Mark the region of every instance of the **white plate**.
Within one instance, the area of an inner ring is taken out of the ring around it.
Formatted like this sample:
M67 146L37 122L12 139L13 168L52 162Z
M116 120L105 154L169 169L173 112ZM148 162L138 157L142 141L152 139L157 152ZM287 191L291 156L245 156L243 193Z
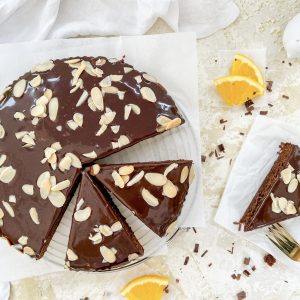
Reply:
M191 129L187 115L182 106L177 105L187 123L175 129L150 139L146 140L120 152L99 161L100 163L124 163L131 162L154 161L185 159L192 159L199 156L201 146L197 144L194 133ZM140 242L144 249L144 256L129 264L109 270L103 272L119 270L134 265L152 256L156 255L177 232L177 229L166 237L161 238L153 232L146 226L112 195L113 200ZM65 255L67 247L73 212L76 200L76 192L61 222L56 231L45 255L44 259L58 266L64 266ZM190 188L181 214L178 220L179 228L187 217L192 207L199 189L201 188L200 179L200 170L194 165L196 174L195 179Z

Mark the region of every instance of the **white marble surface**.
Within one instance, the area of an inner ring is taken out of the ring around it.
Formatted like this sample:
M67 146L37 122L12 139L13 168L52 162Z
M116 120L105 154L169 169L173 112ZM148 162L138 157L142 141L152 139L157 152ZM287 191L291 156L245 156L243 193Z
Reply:
M276 263L272 268L263 263L264 252L251 244L232 235L216 225L212 221L223 191L230 168L230 159L234 160L245 137L240 132L247 134L255 116L261 110L269 110L268 116L283 118L288 122L300 125L300 61L288 60L282 44L282 34L286 24L300 9L300 2L296 0L235 0L241 10L241 14L237 21L228 28L198 42L199 64L199 89L201 101L201 124L203 153L207 154L222 142L227 149L224 159L218 160L213 157L207 160L203 165L204 190L207 204L206 214L209 225L206 229L182 230L170 246L168 257L154 258L136 268L124 272L105 275L78 273L67 273L28 279L12 283L12 293L10 299L35 300L75 300L87 297L91 300L106 299L117 299L115 292L128 280L140 274L159 273L171 276L172 282L167 299L236 299L236 294L243 290L247 293L247 299L262 299L266 300L287 299L300 299L300 273L289 269L280 263ZM212 76L211 70L220 49L262 48L267 47L267 62L266 79L274 81L273 92L267 95L268 101L273 107L262 107L255 110L252 116L244 116L245 110L220 107L212 107L211 95L203 88ZM235 272L239 273L248 268L243 265L243 257L251 257L250 266L255 265L257 270L248 277L243 275L239 281L233 280L230 275ZM168 32L169 28L163 22L157 22L150 32ZM220 118L228 120L225 132L219 122ZM195 243L199 243L199 254L193 253ZM183 265L186 256L190 257L188 264ZM228 252L234 243L233 255ZM290 100L283 99L282 94L288 95ZM201 254L208 249L207 254L201 258ZM180 279L178 284L174 279Z

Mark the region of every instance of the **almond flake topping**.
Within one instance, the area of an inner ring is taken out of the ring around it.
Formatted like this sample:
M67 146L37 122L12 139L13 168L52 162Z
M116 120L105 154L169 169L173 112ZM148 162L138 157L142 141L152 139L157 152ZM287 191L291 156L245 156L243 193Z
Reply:
M14 178L16 174L16 170L11 166L7 166L9 167L1 167L0 170L0 181L7 184L11 182Z
M123 135L121 135L118 140L117 142L112 142L112 147L113 149L118 148L120 148L130 143L130 142L127 136Z
M55 97L51 99L48 105L49 115L50 120L54 122L56 120L58 112L59 105L58 101L59 100Z
M107 107L106 106L106 111L105 113L101 115L99 123L101 125L107 125L111 123L114 119L116 115L116 112L113 111Z
M99 228L100 231L103 236L107 237L112 235L113 233L112 229L107 225L100 225Z
M100 171L101 168L99 164L95 164L93 165L92 165L90 169L90 173L92 176L96 176Z
M25 79L22 79L16 83L13 88L13 96L17 98L18 98L22 97L26 89L26 87L27 83Z
M29 255L30 256L34 256L35 254L34 250L30 247L29 246L25 246L23 249L23 253Z
M275 213L280 213L282 212L287 215L294 214L298 213L295 207L294 202L283 197L275 197L273 193L271 193L270 196L272 200L272 211Z
M14 117L16 120L23 121L25 119L25 115L21 112L16 112L14 115Z
M130 165L128 165L120 167L118 171L120 175L130 175L134 170L134 166Z
M11 203L16 203L16 196L14 195L9 195L9 200L7 200Z
M94 245L99 244L102 242L102 236L100 232L99 230L99 232L97 231L94 235L91 232L89 236L89 240L91 240ZM98 230L97 228L96 230Z
M72 164L72 160L70 156L65 155L63 159L59 162L58 166L59 170L63 172L71 170L70 169Z
M121 81L123 77L123 75L110 75L110 80L116 82Z
M117 232L121 230L122 230L123 227L122 226L121 222L118 221L116 222L115 223L111 225L111 229L113 232Z
M144 176L144 172L143 170L141 171L132 178L127 184L128 187L130 187L139 182Z
M83 126L83 114L79 113L75 113L73 116L73 119L78 126L81 127Z
M82 168L82 164L80 160L75 154L71 153L66 153L66 156L69 157L70 157L71 161L71 166L75 168Z
M1 220L4 216L4 213L2 209L0 207L0 218Z
M3 139L5 135L5 130L3 126L3 125L0 124L0 139Z
M75 58L67 60L66 59L65 63L70 64L75 64L81 61L81 59L79 58Z
M167 167L164 172L164 176L167 177L168 174L179 166L178 165L177 163L173 163Z
M0 156L0 167L3 165L7 158L7 155L3 154L1 155Z
M159 204L159 202L157 198L150 193L147 189L143 188L142 191L142 196L146 203L151 206L154 207L158 206Z
M66 180L62 181L51 187L51 191L60 191L65 189L69 187L70 185L71 184L69 180Z
M298 186L298 180L295 178L293 178L290 182L288 186L288 192L291 193L295 192Z
M74 261L78 260L78 257L73 250L69 249L67 251L67 257L69 261Z
M80 76L85 69L86 67L86 63L83 61L81 61L80 67L77 69L73 77L72 84L74 86L76 85Z
M193 164L190 169L189 178L189 184L190 186L193 181L195 177L195 170Z
M83 153L82 155L88 158L93 158L91 159L96 158L97 158L97 155L95 151L92 151L88 153Z
M291 168L288 167L286 168L283 170L282 170L280 174L281 174L281 177L283 181L285 184L289 184L290 180L291 182L292 176L292 172Z
M167 198L172 198L176 197L178 190L177 186L176 186L169 180L168 179L166 183L163 187L163 193L162 193L163 195L169 197Z
M155 186L163 186L167 183L167 179L163 174L157 173L146 173L145 175L145 179L151 184Z
M125 92L126 91L118 91L117 93L119 100L124 100Z
M36 65L34 68L33 67L31 71L32 73L41 72L45 72L51 70L54 66L54 65L53 61L49 60L51 61L48 61L44 63Z
M162 132L167 130L171 130L170 129L178 127L180 125L181 125L182 120L180 118L176 118L172 120L168 118L170 121L164 123L160 126L157 129L158 132ZM161 116L157 118L157 122L161 121Z
M96 133L96 136L100 136L106 131L107 127L107 125L103 124L100 128Z
M114 134L117 134L119 132L120 126L118 125L113 125L115 126L111 126L111 129Z
M91 213L91 208L89 207L87 207L81 210L76 211L74 214L74 219L79 222L83 222L87 220L90 217Z
M140 257L139 256L137 253L131 253L133 254L129 254L128 257L128 261L130 262L135 260Z
M125 185L123 180L119 173L118 172L114 170L112 173L112 176L114 180L115 185L121 188L124 188Z
M181 183L183 184L186 180L188 178L189 172L189 168L186 166L184 166L181 172L180 180L180 184Z
M156 102L156 98L155 94L151 88L147 87L142 87L140 90L141 94L143 98L144 99L148 101L153 102L153 103Z
M35 88L36 87L37 87L42 83L42 79L40 75L38 75L35 77L29 82L31 86Z
M124 73L126 74L132 71L134 69L130 67L124 67Z
M60 191L51 191L48 197L53 206L59 208L63 206L66 200L66 198L64 194Z
M100 248L100 252L104 260L109 263L114 263L116 260L116 256L114 252L109 248L105 246L101 246Z
M99 84L102 88L111 86L111 81L110 76L107 76L101 80Z
M18 243L23 246L25 246L28 242L28 237L26 236L22 236L18 239Z
M26 184L22 186L22 189L25 194L29 195L33 195L34 193L34 189L33 185L27 184Z
M2 201L2 203L5 209L11 217L15 217L15 214L13 209L11 205L9 205L11 204L5 201Z
M74 93L79 89L83 89L83 80L80 78L79 78L75 86L70 90L70 94Z
M154 77L146 73L143 73L142 75L145 80L150 82L157 83L157 79Z
M76 106L77 107L81 106L87 99L89 95L87 91L84 90L77 103Z
M142 82L142 79L140 75L136 76L134 78L138 84Z
M33 222L38 225L40 224L39 217L37 211L35 207L31 207L33 208L30 208L29 213Z
M104 106L103 97L101 90L97 87L93 87L91 91L91 97L94 104L98 110L102 111L104 110Z

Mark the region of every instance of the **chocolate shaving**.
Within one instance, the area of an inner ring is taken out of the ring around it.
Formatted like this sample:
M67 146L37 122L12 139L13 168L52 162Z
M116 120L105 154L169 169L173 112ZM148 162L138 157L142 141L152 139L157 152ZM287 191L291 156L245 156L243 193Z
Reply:
M289 99L289 96L285 95L282 95L282 98L287 99Z
M251 271L253 271L257 270L256 269L255 265L254 267L253 265L251 269L253 270Z
M252 274L247 270L244 270L243 273L243 274L248 277Z
M236 274L232 274L231 276L233 280L234 279L235 281L236 277Z
M225 148L223 144L219 144L218 147L219 151L221 152L225 152Z
M264 262L267 264L271 267L275 264L276 260L271 254L266 254L264 257Z
M232 163L232 159L230 159L229 164L230 166Z
M203 257L207 254L208 250L206 250L202 253L201 257Z
M289 66L292 66L292 64L293 63L289 62Z
M224 158L224 156L220 156L216 158L218 159L216 160L219 160L223 158Z
M268 113L268 111L260 111L260 115L267 115Z
M274 105L269 103L268 106L270 107L274 107L272 106Z
M210 263L209 262L208 267L211 267L212 263Z
M199 245L197 242L194 247L194 253L198 253L199 249Z
M193 227L192 228L195 234L196 233L197 233L196 229L197 228Z
M243 262L245 266L246 265L249 265L250 261L250 257L245 257Z
M164 291L167 295L169 292L168 285L164 290Z
M241 276L241 274L237 274L236 279L238 282L240 280Z
M185 259L184 264L185 265L187 265L189 261L189 257L188 255Z
M254 105L254 102L250 99L248 100L244 103L244 104L247 110Z
M246 111L245 115L252 115L251 111L247 112Z
M222 119L221 119L220 120L220 124L223 124L229 121Z
M226 129L224 124L223 129L224 131Z
M266 81L267 83L267 88L266 86L267 91L272 92L273 81Z
M238 133L243 136L246 135L242 132Z
M246 298L246 293L243 291L240 292L236 294L238 300L241 300Z
M176 280L176 283L179 283L180 280L176 278L175 282Z
M215 157L218 158L218 154L216 149L214 152L215 153Z
M209 153L209 157L213 157L212 156L214 153L214 151L212 151Z
M205 155L201 155L201 162L205 162L206 160L206 156Z

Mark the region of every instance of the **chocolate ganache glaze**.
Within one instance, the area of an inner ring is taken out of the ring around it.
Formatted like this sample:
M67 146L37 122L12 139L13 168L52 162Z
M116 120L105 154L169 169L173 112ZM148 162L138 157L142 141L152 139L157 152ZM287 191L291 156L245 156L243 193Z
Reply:
M122 265L141 256L144 252L142 247L127 224L110 199L109 194L103 189L96 187L88 174L83 173L79 192L72 220L72 225L66 260L66 267L75 270L82 270L97 271Z
M177 219L181 212L186 195L194 176L194 171L192 165L192 161L184 160L178 160L176 161L150 162L109 165L101 165L99 172L95 172L93 168L90 171L96 180L108 190L129 209L147 226L159 236L164 236L174 226Z
M92 163L95 159L102 158L145 139L156 135L184 123L172 99L164 88L150 75L137 71L131 66L119 60L109 60L103 57L79 57L62 60L53 60L37 66L14 82L0 96L0 197L0 236L5 238L19 250L37 259L42 257L69 202L77 183L82 166Z

